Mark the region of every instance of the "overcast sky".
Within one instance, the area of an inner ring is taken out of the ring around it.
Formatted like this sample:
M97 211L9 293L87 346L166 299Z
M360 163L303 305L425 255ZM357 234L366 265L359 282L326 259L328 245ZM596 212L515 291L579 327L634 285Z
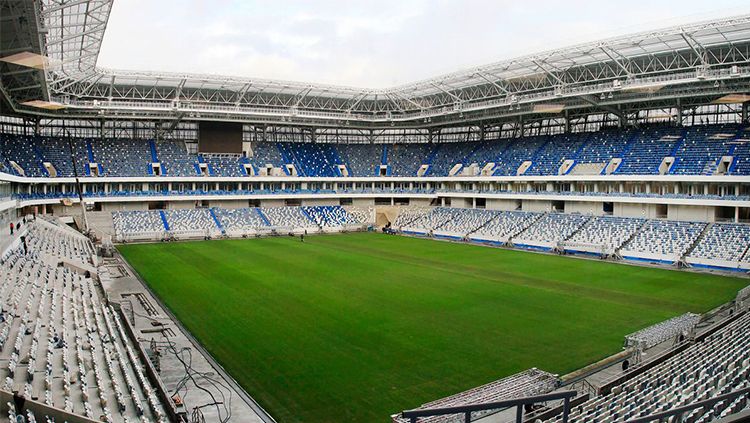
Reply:
M204 73L281 79L375 88L389 87L473 66L599 38L718 17L750 12L749 0L637 0L623 1L601 0L455 0L375 0L367 1L323 0L277 1L221 0L115 0L99 59L98 66L121 69Z

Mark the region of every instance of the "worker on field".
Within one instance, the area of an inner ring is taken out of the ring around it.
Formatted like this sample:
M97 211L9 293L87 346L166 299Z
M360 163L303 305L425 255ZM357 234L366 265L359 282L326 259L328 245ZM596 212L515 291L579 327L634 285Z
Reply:
M303 232L301 235L300 233L300 238L301 242L305 243L304 242L304 235L305 235Z

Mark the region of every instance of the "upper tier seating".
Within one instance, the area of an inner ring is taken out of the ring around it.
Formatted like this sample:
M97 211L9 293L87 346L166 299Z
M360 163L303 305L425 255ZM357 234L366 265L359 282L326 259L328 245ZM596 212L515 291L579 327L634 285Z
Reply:
M269 142L259 142L253 144L253 156L248 158L259 167L266 167L267 165L271 165L275 167L281 167L285 164L281 154L275 143Z
M342 162L346 164L351 174L357 176L379 176L379 168L382 163L381 158L383 146L378 144L340 144L336 146Z
M536 154L531 167L523 174L528 175L557 175L564 160L571 159L576 159L579 151L586 144L587 138L583 136L560 136L551 138Z
M465 166L471 165L472 160L470 158L472 151L479 147L481 143L475 142L451 142L449 143L437 144L437 146L430 164L430 170L429 174L434 175L448 175L453 166L457 164L461 164Z
M428 144L394 144L388 146L388 165L391 167L391 176L416 176L421 165L427 164L429 153L433 147Z
M210 176L217 176L240 177L246 175L241 164L239 157L232 157L211 156L202 158L209 168Z
M188 154L184 142L180 141L163 141L155 144L157 152L157 156L164 169L162 169L164 175L171 176L195 176L197 173L195 169L195 156Z
M535 153L548 141L546 137L529 137L510 140L504 140L500 143L490 144L501 148L497 156L496 165L495 176L516 176L521 165L526 161L533 161Z
M629 137L633 135L631 131L622 131L609 129L598 132L591 133L586 143L581 148L576 159L576 166L571 172L571 174L583 174L591 172L581 171L588 165L597 164L602 170L612 159L621 158ZM601 173L601 169L599 172L595 172L595 174Z
M618 130L610 129L589 133L578 133L493 140L426 144L348 144L297 142L253 142L250 157L221 157L188 153L182 141L71 139L75 162L81 176L89 176L87 164L94 162L101 165L101 176L150 176L153 162L160 161L164 176L197 176L197 163L207 163L210 176L246 176L243 164L249 164L256 170L271 166L287 172L286 165L294 165L299 176L329 177L342 176L339 165L345 165L350 176L377 176L381 165L388 165L390 176L416 176L422 165L430 165L424 176L447 176L456 163L466 166L476 163L482 170L487 163L495 163L494 176L516 176L523 162L530 162L523 175L558 175L565 160L572 160L573 166L564 173L577 174L600 174L612 159L622 159L614 174L658 174L660 165L665 157L675 157L674 163L667 173L677 175L714 175L723 156L734 156L734 162L725 172L731 175L750 175L750 137L745 128L738 125L695 126L683 128L654 125L639 129ZM50 173L43 164L50 161L59 176L73 176L68 139L48 137L0 134L0 171L17 174L10 161L16 162L28 177L46 177Z
M737 131L737 127L715 126L709 127L692 127L686 130L685 140L675 154L678 159L670 173L688 175L712 175L716 169L718 163L722 156L728 155L730 148L724 141L734 139Z
M107 139L93 144L93 149L97 162L102 165L104 176L118 177L133 176L148 176L150 167L149 164L152 163L151 151L148 142L143 140L118 140Z
M672 155L675 148L681 144L683 135L681 130L673 128L663 127L658 127L637 132L634 135L629 141L623 154L623 163L618 169L616 173L621 174L658 174L659 166L664 158Z
M285 164L294 164L300 176L317 177L330 177L339 176L337 165L342 163L333 145L329 144L299 143L285 142L276 144L283 158Z

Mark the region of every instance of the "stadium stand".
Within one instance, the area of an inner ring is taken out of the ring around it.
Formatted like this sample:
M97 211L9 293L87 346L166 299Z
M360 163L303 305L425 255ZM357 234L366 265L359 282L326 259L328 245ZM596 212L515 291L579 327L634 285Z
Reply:
M414 410L424 409L445 408L471 404L488 403L503 400L537 395L550 392L558 387L559 383L557 376L538 369L533 368L496 381L448 397L424 404ZM418 422L429 423L444 423L462 421L455 415L447 415L422 418ZM391 420L395 423L407 423L410 421L402 418L398 415L393 415ZM480 413L474 413L473 419L480 419L485 416Z
M352 176L375 176L379 175L379 169L381 164L381 157L383 146L372 144L340 144L336 146L342 161L346 164L349 171Z
M211 231L216 231L220 229L212 216L210 209L182 209L180 210L168 210L163 213L165 213L168 225L171 231L176 232L192 232L197 230L202 232Z
M498 213L491 211L476 209L470 209L462 210L454 209L451 219L442 224L439 229L434 231L435 236L439 236L461 238L476 230L484 225L491 219L495 218Z
M431 207L411 207L400 211L393 225L393 226L397 228L401 228L411 224L431 212Z
M593 217L577 214L547 213L542 217L531 225L523 232L513 239L514 245L547 248L555 248L558 244L577 232L583 225L589 221Z
M592 133L567 134L474 142L455 142L439 144L393 144L389 145L288 142L273 143L263 142L253 143L253 156L246 158L216 155L189 154L181 141L158 141L131 139L73 140L74 159L81 176L95 176L85 172L89 164L94 161L102 166L102 176L150 176L152 171L150 163L157 162L163 166L162 176L199 176L198 163L208 163L210 176L245 177L241 163L251 163L256 169L270 166L284 169L287 164L294 166L300 176L319 177L343 176L337 166L345 165L350 176L377 176L381 165L388 165L391 176L416 176L422 165L430 165L421 176L448 176L456 164L465 167L475 163L480 169L489 163L495 163L494 176L516 176L525 161L531 163L521 174L529 176L558 176L565 161L570 160L574 163L563 174L601 174L613 158L623 162L611 171L620 174L658 174L660 165L665 157L675 157L674 164L666 171L670 175L714 175L722 157L733 156L735 163L727 173L737 175L749 175L747 143L735 142L745 132L737 125L694 126L683 130L661 126L653 126L638 130L610 130ZM50 162L60 177L73 175L68 142L62 138L20 136L4 134L0 137L0 150L6 170L11 170L10 159L18 164L29 178L50 176L43 163ZM386 152L385 162L381 161L384 148Z
M596 397L573 408L569 418L569 422L624 421L676 408L743 388L748 387L747 375L750 370L750 314L744 313L741 317L720 330L695 343L656 366L612 388L610 393ZM684 421L699 422L710 422L737 412L747 407L747 396L741 396L733 401L722 401L710 407L696 409L687 414ZM563 419L559 416L549 421L559 422Z
M622 255L629 258L639 258L649 260L671 262L679 261L699 236L707 225L705 223L695 222L665 221L657 220L650 220L633 238L624 245L621 251Z
M693 330L700 320L702 316L692 313L686 313L682 315L643 329L635 333L626 336L626 346L637 346L645 349L653 347L663 342L682 335L688 335Z
M536 213L516 211L505 211L503 212L495 212L494 218L481 227L477 229L469 235L469 239L482 242L494 242L507 243L512 237L525 230L537 220L545 215L541 213Z
M187 153L184 142L178 141L163 141L155 144L155 148L157 152L160 163L164 166L163 173L167 176L196 176L195 163L195 158Z
M70 260L83 265L91 263L93 248L86 238L40 220L27 225L27 249L19 245L8 250L0 260L0 302L2 306L2 318L0 324L0 355L4 364L0 369L3 390L16 392L27 399L38 398L44 405L87 418L110 422L145 421L168 422L167 412L156 394L156 388L145 374L141 362L117 312L101 298L94 281L88 274L70 267L57 265L60 260ZM30 420L52 421L31 411L16 410L13 405L8 414L12 419L17 411Z
M245 208L233 209L213 208L214 212L221 224L228 234L254 232L264 227L268 226L259 208Z
M123 212L113 212L113 221L115 232L118 237L123 237L130 234L157 233L162 233L167 230L164 223L160 217L160 214L156 211L123 211Z
M420 168L424 164L429 164L428 156L432 148L429 144L395 144L388 146L388 159L387 163L390 167L392 176L416 176Z
M322 228L340 228L345 227L360 226L365 223L361 219L362 216L354 216L350 214L348 210L341 206L307 206L301 208L316 224Z
M617 255L630 260L644 260L672 263L684 257L687 264L727 270L750 269L750 225L745 224L688 222L605 216L597 217L577 214L543 213L436 207L407 207L401 209L392 226L404 233L499 244L507 244L522 248L560 249L573 253L590 253L605 256ZM319 230L332 231L362 228L374 224L374 208L354 206L305 206L299 207L242 208L230 209L224 208L112 212L112 219L116 240L160 240L166 237L187 238L211 237L220 235L239 236L269 232L275 228L297 228L315 232Z
M374 207L345 206L344 207L348 215L348 219L349 224L360 225L371 225L375 223L374 213L375 215Z
M437 207L402 226L402 231L410 233L430 233L463 214L462 209L454 209L441 207Z
M262 210L264 215L267 217L270 226L285 228L299 229L312 228L318 228L317 224L304 212L302 208L296 207L269 207Z
M624 218L618 217L605 216L592 219L585 224L577 233L567 239L565 248L568 250L603 253L604 254L613 254L641 228L646 220L638 218Z
M739 266L741 260L747 256L748 245L750 245L750 225L744 224L720 223L722 224L711 224L704 236L692 251L687 258L688 262L695 265L702 265L724 267L730 268Z

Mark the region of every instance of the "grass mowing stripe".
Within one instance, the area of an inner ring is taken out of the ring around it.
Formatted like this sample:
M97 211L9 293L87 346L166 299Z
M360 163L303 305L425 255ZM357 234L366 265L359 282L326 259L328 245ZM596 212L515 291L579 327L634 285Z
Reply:
M475 246L375 234L350 234L308 237L303 244L296 237L120 246L121 252L173 312L220 363L279 421L327 422L344 420L361 422L386 421L388 414L478 385L533 366L563 374L620 350L624 334L687 311L702 312L733 298L737 290L747 284L745 279L636 267Z

